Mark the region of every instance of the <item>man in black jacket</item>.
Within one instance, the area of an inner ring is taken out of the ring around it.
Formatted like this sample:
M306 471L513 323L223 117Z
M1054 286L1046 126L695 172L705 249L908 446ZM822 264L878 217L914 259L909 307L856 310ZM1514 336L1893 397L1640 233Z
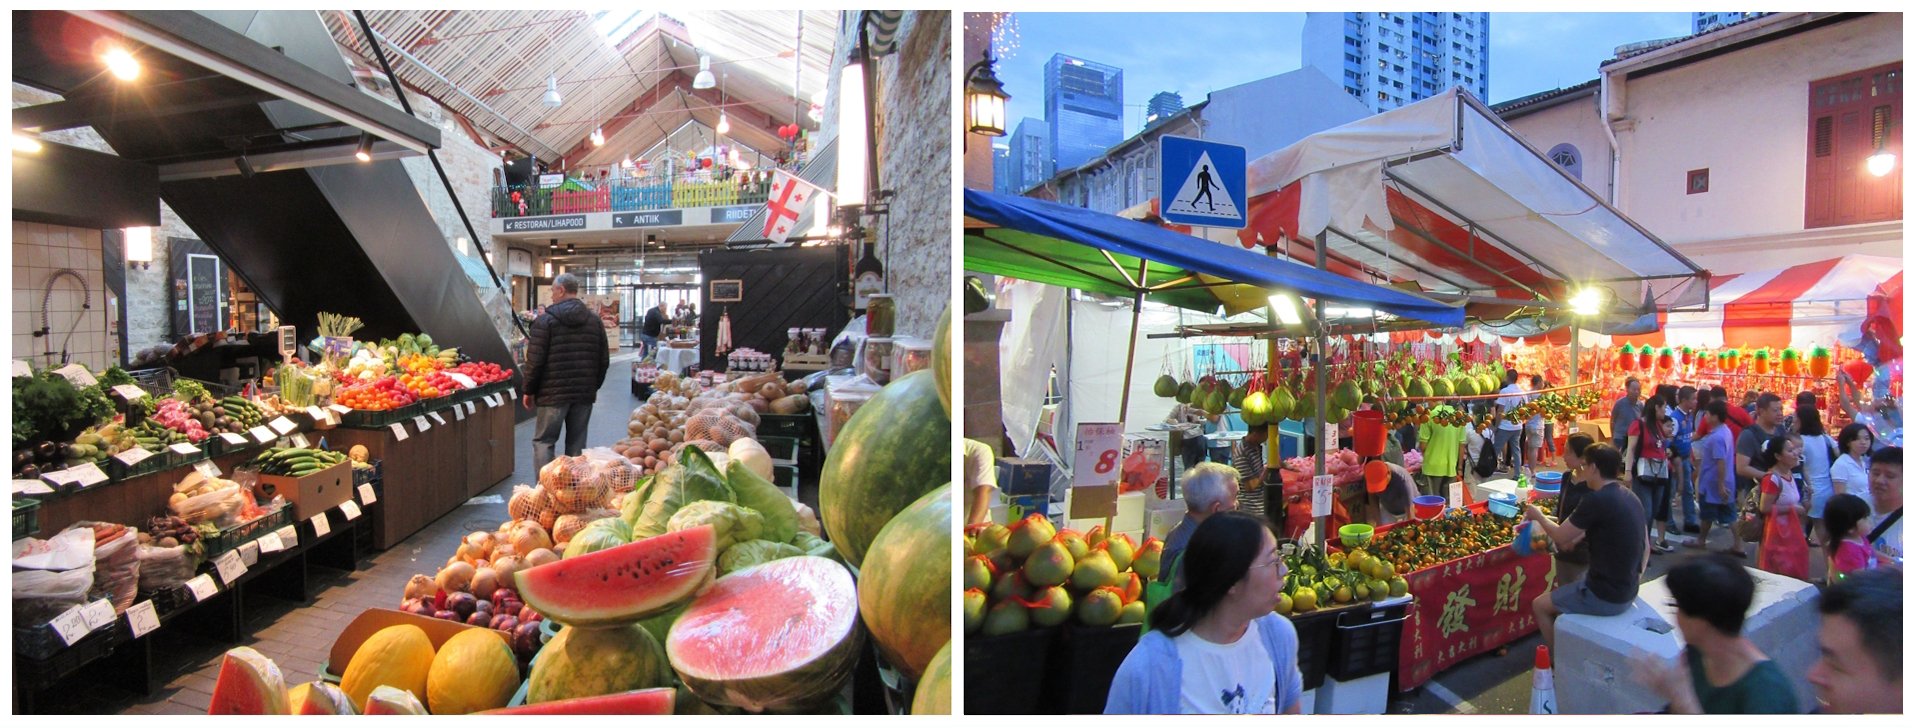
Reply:
M601 318L577 297L578 277L568 272L556 276L550 291L553 302L532 324L524 368L524 407L535 410L534 463L539 469L554 458L554 449L562 427L567 455L578 456L585 446L589 419L595 398L609 368L608 338Z
M644 345L643 356L654 356L661 336L666 319L661 301L646 312L640 330L640 338Z

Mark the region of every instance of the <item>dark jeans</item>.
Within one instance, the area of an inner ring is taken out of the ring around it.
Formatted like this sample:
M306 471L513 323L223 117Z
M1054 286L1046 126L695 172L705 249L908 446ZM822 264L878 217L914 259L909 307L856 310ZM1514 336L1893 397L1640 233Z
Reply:
M1191 438L1184 437L1181 442L1181 458L1185 469L1192 468L1206 459L1208 455L1207 439L1204 435Z
M555 458L554 450L562 427L565 441L565 454L574 457L580 455L586 443L588 425L593 403L574 404L536 407L534 431L534 467L540 469Z

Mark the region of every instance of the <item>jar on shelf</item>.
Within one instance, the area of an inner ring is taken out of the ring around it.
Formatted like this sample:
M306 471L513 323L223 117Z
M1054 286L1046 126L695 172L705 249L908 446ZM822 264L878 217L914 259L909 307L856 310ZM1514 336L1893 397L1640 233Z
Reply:
M871 294L866 312L866 334L871 337L893 337L895 330L896 307L893 297L888 294Z

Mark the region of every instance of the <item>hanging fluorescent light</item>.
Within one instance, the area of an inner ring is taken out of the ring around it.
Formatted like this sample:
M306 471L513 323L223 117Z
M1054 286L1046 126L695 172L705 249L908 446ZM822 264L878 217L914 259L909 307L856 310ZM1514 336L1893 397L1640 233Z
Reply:
M33 136L17 132L13 134L12 146L14 151L26 153L38 153L43 149L43 145L38 139Z
M113 75L123 81L132 81L140 75L141 65L125 48L115 46L106 51L102 56L102 60Z
M727 135L731 131L726 112L720 111L720 117L716 127L716 132L721 135Z
M867 147L868 133L864 89L864 68L861 54L853 51L850 61L842 69L839 82L839 108L837 178L836 198L838 207L861 206L865 204L867 195Z
M710 60L708 55L699 55L699 72L695 75L692 86L694 89L703 90L715 87L717 83L714 75L710 69Z
M601 127L597 127L590 135L590 140L595 147L602 147L605 143L605 137Z
M360 162L368 162L372 159L371 154L373 143L373 137L368 133L362 133L356 149L355 156Z
M143 226L124 228L124 249L127 262L134 263L150 263L153 257L152 228Z
M1270 305L1273 309L1279 323L1290 326L1299 325L1302 321L1300 313L1298 300L1291 294L1272 294L1268 299Z
M562 97L558 89L557 78L552 74L548 79L547 84L547 88L542 98L542 104L548 108L554 108L559 107L562 103Z

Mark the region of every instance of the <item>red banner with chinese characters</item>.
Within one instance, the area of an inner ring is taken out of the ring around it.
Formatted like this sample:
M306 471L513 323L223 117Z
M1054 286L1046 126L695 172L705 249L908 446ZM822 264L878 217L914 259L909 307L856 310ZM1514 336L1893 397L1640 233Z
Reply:
M1470 657L1499 648L1537 629L1531 606L1534 600L1550 589L1554 576L1552 556L1542 551L1522 558L1509 546L1504 546L1408 574L1405 578L1417 603L1405 622L1397 680L1400 691L1418 687L1443 670Z

